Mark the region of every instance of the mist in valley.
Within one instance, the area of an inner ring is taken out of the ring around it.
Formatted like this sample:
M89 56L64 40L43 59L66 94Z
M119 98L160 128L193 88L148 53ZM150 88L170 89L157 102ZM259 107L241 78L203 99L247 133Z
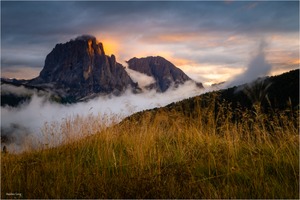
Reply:
M154 90L149 91L137 94L133 94L128 88L122 96L114 96L110 95L102 96L86 101L73 104L61 104L50 101L44 96L38 95L34 93L30 101L22 104L17 107L13 107L7 106L1 107L1 126L2 138L6 139L5 144L10 152L19 152L27 148L39 148L49 144L49 137L52 137L51 142L54 146L64 142L61 138L63 137L62 133L61 126L66 120L72 120L77 119L85 120L85 124L90 122L92 127L96 119L102 125L106 126L114 122L118 122L130 115L136 112L162 106L191 97L198 95L208 90L198 88L195 83L190 81L177 88L171 87L164 93L158 93ZM23 94L29 91L24 88L17 88L10 86L12 90L16 90ZM79 129L71 132L75 135L68 135L68 137L76 137L80 136L80 128L76 128ZM51 127L57 131L51 136L49 131L44 130ZM141 81L150 82L146 77L140 76Z

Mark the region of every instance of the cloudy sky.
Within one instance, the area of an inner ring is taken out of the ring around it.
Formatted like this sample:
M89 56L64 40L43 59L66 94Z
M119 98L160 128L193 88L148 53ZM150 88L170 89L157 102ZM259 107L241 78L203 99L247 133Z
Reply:
M209 84L228 80L234 76L247 70L251 58L261 51L262 40L264 45L263 50L266 61L272 67L268 74L273 75L299 67L299 1L287 1L222 1L206 2L202 1L186 2L179 1L173 2L143 2L139 1L133 2L108 2L94 1L90 2L66 1L44 2L40 1L30 2L1 2L1 77L29 79L38 76L44 64L45 57L54 47L58 43L64 43L83 34L93 35L104 44L106 53L116 55L118 62L123 63L133 57L157 56L163 56L196 80Z

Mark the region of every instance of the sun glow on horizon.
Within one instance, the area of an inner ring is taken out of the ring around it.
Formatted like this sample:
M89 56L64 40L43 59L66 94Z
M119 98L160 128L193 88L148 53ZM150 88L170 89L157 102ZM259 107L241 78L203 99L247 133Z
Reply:
M96 38L99 39L99 43L100 41L103 45L104 50L106 55L111 56L112 54L116 56L117 58L120 48L119 42L115 39L109 38L104 38L98 37L100 38Z

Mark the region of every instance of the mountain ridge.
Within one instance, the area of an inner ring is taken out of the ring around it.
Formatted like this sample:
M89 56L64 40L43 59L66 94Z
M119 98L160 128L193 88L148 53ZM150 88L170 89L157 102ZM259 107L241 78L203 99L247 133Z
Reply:
M137 58L135 57L127 61L128 67L131 69L155 78L156 82L151 84L146 88L151 89L155 89L159 92L164 92L169 89L172 85L172 84L176 87L177 87L182 84L183 84L187 81L193 81L192 79L185 74L182 70L178 68L169 61L164 58L160 56L147 56L149 57ZM196 85L200 88L204 88L203 87L202 83L198 83L194 81Z
M37 78L35 78L29 81L29 85L34 85L53 84L55 89L62 89L72 97L79 99L94 93L102 93L106 94L110 93L119 94L121 93L130 86L134 89L137 89L137 84L133 82L120 63L117 62L114 55L108 56L105 53L103 45L101 42L97 42L95 37L89 36L82 36L63 44L57 44L53 50L47 55L44 67Z
M50 91L62 102L72 103L92 98L101 95L105 95L112 94L117 96L129 89L134 93L138 93L142 92L138 82L134 82L122 64L118 63L114 55L109 56L105 54L104 46L101 42L97 41L96 37L89 35L81 35L65 43L56 44L50 53L46 57L44 66L38 77L28 80L5 79L1 77L1 84L10 84L16 86L22 86L33 89ZM146 87L149 89L156 89L157 92L164 92L172 86L177 87L187 81L193 81L185 73L170 62L161 57L147 57L147 59L154 59L156 64L160 65L160 70L153 70L152 76L156 82ZM203 88L202 83L195 83L199 88ZM146 71L142 71L134 70L143 73L147 75ZM138 58L131 58L129 62L133 61ZM6 98L1 95L1 99ZM7 105L16 105L14 103ZM4 100L3 102L8 102Z

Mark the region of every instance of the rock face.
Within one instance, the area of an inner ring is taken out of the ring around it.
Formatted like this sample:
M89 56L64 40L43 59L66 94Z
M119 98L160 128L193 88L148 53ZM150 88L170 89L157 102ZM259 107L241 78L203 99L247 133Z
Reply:
M64 44L57 44L53 50L47 55L44 67L39 76L28 83L31 85L50 85L55 88L63 91L72 98L79 99L95 93L100 93L107 94L111 93L118 94L130 86L133 88L137 88L137 84L133 82L121 64L117 63L114 55L108 56L105 53L102 43L98 43L95 37L86 35L87 36L81 36Z
M157 57L135 58L133 58L128 61L127 62L130 69L146 74L146 75L154 77L156 81L156 82L148 86L149 89L155 89L160 92L165 92L169 87L173 85L176 87L186 82L187 81L192 81L183 71L175 66L170 62L163 58L164 57L157 56ZM199 88L203 88L203 87L202 83L196 83Z

